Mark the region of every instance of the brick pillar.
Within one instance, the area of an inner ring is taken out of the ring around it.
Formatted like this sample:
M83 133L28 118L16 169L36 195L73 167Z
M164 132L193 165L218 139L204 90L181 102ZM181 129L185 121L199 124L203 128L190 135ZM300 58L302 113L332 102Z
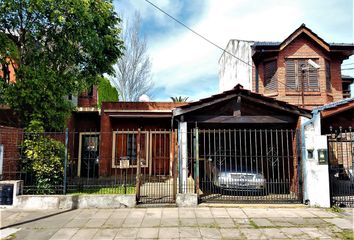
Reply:
M108 114L104 113L104 108L102 105L101 114L101 121L100 142L100 158L99 171L99 175L100 177L109 176L111 167L112 157L112 130L110 118Z

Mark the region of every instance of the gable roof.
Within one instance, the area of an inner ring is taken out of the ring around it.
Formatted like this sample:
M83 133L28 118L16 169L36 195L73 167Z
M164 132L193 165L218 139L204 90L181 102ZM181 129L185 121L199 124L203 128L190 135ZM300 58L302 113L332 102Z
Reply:
M173 116L179 116L188 113L225 101L235 98L237 96L242 96L261 105L264 105L293 114L306 117L311 118L311 113L310 111L287 103L283 101L277 100L273 98L264 96L260 94L252 92L249 90L243 89L242 85L238 84L231 90L225 91L219 94L213 95L207 98L201 99L198 101L189 103L183 106L178 107L173 110Z
M331 51L350 51L346 54L349 56L353 54L354 54L354 44L352 43L328 43L309 28L304 24L303 24L299 27L284 40L281 42L272 42L262 41L254 42L253 47L254 50L269 49L277 51L279 51L283 49L287 46L295 39L299 36L299 35L304 34L314 41L326 51L328 52Z

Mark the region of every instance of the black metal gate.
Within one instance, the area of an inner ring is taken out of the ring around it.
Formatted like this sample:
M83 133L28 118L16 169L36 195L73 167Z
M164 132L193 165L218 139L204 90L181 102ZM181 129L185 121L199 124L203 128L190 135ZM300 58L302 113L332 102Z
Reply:
M174 203L176 194L176 171L177 171L175 162L176 160L175 152L176 137L175 132L168 130L157 130L151 131L140 131L137 137L138 158L137 169L137 197L138 203L143 204L170 203Z
M330 129L330 133L327 138L328 140L328 148L329 170L330 184L331 200L331 204L336 206L343 207L354 207L354 179L353 175L354 169L354 133L351 128L347 129L338 128L340 129Z
M277 203L300 202L301 198L300 179L300 160L297 141L298 137L297 131L286 129L224 129L204 130L195 129L193 132L194 140L194 144L192 156L194 156L195 164L191 166L200 170L189 171L194 175L196 186L196 191L201 202L216 202L220 201L227 202L255 203L260 202Z

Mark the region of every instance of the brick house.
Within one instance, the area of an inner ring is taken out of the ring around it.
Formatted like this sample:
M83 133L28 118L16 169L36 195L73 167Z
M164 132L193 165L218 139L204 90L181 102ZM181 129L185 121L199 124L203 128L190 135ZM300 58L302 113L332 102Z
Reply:
M332 43L328 43L303 24L285 39L281 42L264 42L250 41L230 40L227 46L226 50L236 55L239 59L233 58L224 52L219 61L220 69L219 73L220 79L220 90L223 91L229 89L239 83L246 88L258 93L299 106L303 106L309 109L323 105L327 103L343 99L343 90L346 95L346 89L343 89L341 74L341 65L344 60L349 58L354 52L354 44ZM314 68L308 61L311 60L319 65L319 69Z

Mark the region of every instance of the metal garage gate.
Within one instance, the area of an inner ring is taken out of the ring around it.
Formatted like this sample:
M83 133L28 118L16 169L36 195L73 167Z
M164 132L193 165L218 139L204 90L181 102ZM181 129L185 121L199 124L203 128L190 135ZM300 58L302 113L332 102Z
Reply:
M354 207L354 179L353 175L354 169L354 133L351 128L347 129L340 128L335 130L330 128L331 134L328 135L328 148L329 170L330 182L331 200L331 204L341 207Z
M201 202L221 202L258 203L266 202L269 203L277 203L300 202L301 196L300 161L299 153L298 132L293 130L285 129L224 129L204 130L194 129L189 141L194 144L188 144L194 146L190 150L190 167L190 172L196 183L196 191Z

